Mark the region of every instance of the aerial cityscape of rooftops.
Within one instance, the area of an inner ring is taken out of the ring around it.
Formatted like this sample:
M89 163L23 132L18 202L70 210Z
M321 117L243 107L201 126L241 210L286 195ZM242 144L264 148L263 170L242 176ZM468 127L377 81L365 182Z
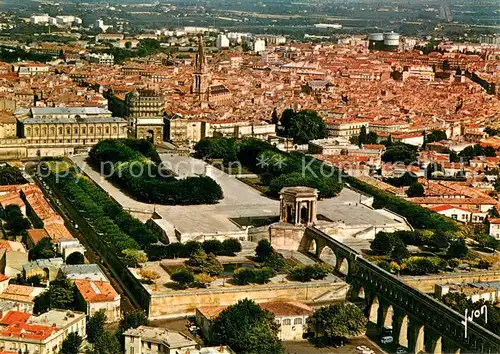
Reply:
M287 0L78 1L4 0L0 3L0 354L309 354L500 353L500 4L498 0L314 0L298 2Z

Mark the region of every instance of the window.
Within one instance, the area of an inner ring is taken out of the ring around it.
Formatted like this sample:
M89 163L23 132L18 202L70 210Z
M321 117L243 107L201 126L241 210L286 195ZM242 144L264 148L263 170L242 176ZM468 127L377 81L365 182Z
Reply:
M94 131L93 127L90 127L89 129L89 133L92 134L94 133Z
M53 135L55 134L55 129L56 128L52 127L50 129L50 134Z
M68 134L68 136L71 132L70 128L68 126L66 129L66 134Z
M74 129L74 134L78 134L78 129L76 126Z
M113 130L113 134L116 134L117 132L117 128L115 127L114 126L112 132Z
M39 133L39 128L37 127L34 129L35 135L38 135Z
M105 130L106 134L109 134L109 127L106 127Z
M295 318L294 321L294 325L302 325L302 318Z
M31 135L31 128L27 128L26 131L26 135L29 135L27 136Z
M63 129L64 128L60 127L58 129L58 134L63 134Z
M86 127L82 128L82 134L86 134L86 128L84 128Z
M130 354L134 354L134 349L135 348L131 347L129 352Z
M291 319L285 319L284 321L283 319L283 324L284 326L288 326L291 325Z

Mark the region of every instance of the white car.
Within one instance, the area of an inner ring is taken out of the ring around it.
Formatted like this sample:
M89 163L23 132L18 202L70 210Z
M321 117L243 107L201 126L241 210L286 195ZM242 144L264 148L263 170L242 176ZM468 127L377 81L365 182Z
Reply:
M393 343L394 339L392 336L385 336L381 338L381 342L382 344L386 344Z

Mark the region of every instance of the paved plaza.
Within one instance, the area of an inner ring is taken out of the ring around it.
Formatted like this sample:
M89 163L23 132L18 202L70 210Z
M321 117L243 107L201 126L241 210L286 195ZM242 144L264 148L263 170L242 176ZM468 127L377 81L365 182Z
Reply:
M73 161L84 170L84 172L112 196L126 210L144 215L140 219L145 221L154 211L166 221L167 234L171 235L174 228L184 234L208 234L232 232L237 232L241 230L230 218L248 217L279 216L279 201L269 198L236 178L213 167L200 160L189 157L166 154L160 154L162 159L166 165L180 177L201 175L205 173L217 181L224 193L224 199L217 204L211 205L178 206L154 205L138 202L125 194L112 184L101 177L99 173L85 163L86 155L72 156ZM362 225L376 228L405 222L395 215L382 210L374 210L360 203L364 196L345 187L339 195L333 198L318 201L318 213L333 221L343 221L347 226Z

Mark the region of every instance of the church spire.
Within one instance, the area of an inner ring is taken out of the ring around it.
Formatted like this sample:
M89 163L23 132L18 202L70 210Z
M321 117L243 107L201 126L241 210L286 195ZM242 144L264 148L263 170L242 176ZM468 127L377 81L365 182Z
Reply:
M202 33L198 34L198 51L196 55L195 66L195 72L198 73L206 73L207 69L207 62L205 54L203 35L201 34Z

